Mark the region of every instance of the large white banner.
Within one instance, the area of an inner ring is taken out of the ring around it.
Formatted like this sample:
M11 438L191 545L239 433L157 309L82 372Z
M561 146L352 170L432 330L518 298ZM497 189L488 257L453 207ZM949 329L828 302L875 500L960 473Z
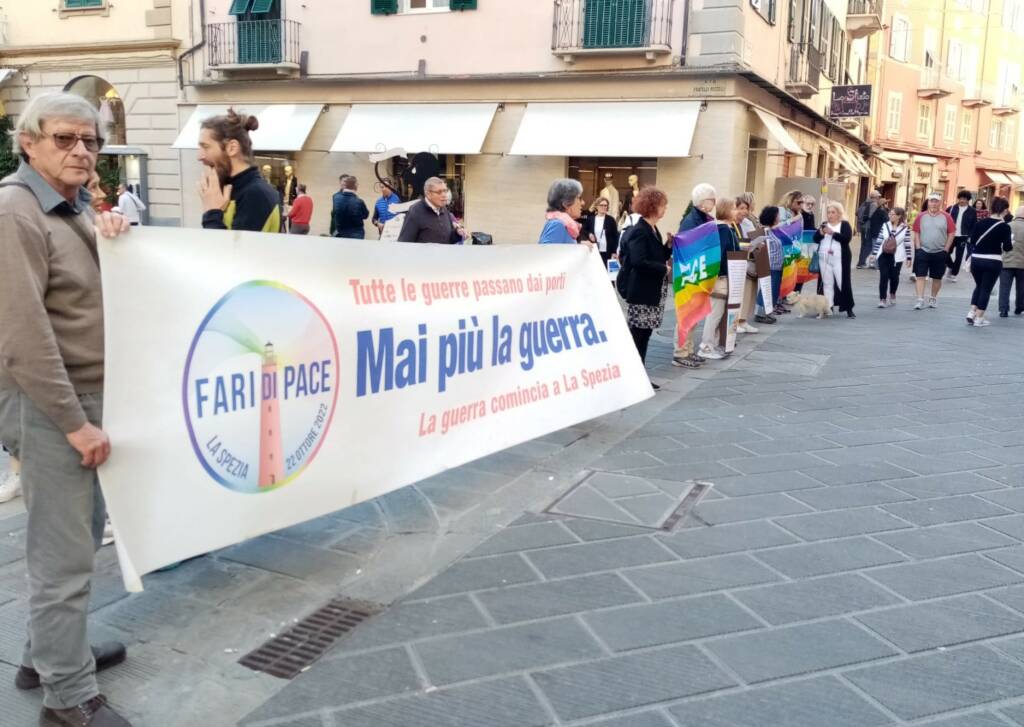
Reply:
M127 589L141 590L141 575L165 565L335 511L515 444L630 405L653 395L599 255L580 246L437 246L233 232L138 228L120 239L101 242L106 334L105 428L112 440L112 456L100 472Z

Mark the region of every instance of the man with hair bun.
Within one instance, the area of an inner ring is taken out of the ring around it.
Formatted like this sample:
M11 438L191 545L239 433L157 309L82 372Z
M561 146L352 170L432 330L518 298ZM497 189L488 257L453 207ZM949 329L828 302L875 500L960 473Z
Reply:
M225 229L270 232L281 232L280 195L261 175L254 163L250 133L259 127L257 117L237 113L233 108L224 115L209 118L201 122L198 159L206 167L199 185L199 191L203 206L202 226L207 229Z

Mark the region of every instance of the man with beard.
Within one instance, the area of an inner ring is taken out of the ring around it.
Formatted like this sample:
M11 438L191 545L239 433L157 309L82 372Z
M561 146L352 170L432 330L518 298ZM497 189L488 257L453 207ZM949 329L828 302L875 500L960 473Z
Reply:
M249 132L258 129L258 120L255 116L240 115L230 108L225 115L208 118L201 123L198 160L206 167L199 185L199 189L204 211L201 225L207 229L225 229L270 232L280 232L280 198L278 192L263 179L254 163Z

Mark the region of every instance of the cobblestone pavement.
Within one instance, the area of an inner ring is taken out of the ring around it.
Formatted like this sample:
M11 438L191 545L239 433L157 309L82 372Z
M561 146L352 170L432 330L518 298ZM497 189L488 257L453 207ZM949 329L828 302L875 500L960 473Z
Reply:
M912 311L908 289L893 310L873 309L874 277L858 273L858 320L785 320L747 339L733 358L686 374L669 366L670 341L656 337L650 356L663 391L642 405L515 448L363 505L216 553L146 579L147 593L129 597L120 589L111 548L103 549L93 603L95 638L116 636L131 643L130 661L101 676L102 687L141 725L230 725L241 719L245 727L528 727L533 725L823 727L1024 725L1024 415L1024 320L1011 318L981 330L963 325L968 283L947 286L937 310ZM341 641L307 672L288 683L237 666L239 656L337 593L393 605ZM10 682L24 629L23 517L9 504L0 509L0 676ZM0 686L0 725L32 724L39 699ZM681 523L671 516L696 481L712 485Z

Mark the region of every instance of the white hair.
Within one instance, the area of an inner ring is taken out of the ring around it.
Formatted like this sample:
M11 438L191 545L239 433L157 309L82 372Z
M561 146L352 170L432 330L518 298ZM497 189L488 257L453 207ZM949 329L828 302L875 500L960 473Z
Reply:
M692 202L695 207L699 207L704 200L711 199L717 200L717 193L715 189L712 185L705 183L700 183L693 188L691 195Z
M31 99L19 118L12 134L14 153L23 154L20 142L20 135L25 134L33 140L39 140L43 134L42 127L44 122L55 119L87 122L94 125L98 136L102 136L100 116L96 108L84 98L75 94L64 92L44 93Z
M579 181L572 179L565 178L554 181L550 187L547 197L548 211L555 212L563 212L573 204L583 193L583 186Z
M446 181L438 177L430 177L424 182L423 189L425 193L430 190L438 188L442 186L446 185Z
M845 216L845 211L844 207L840 202L836 201L830 201L825 205L825 209L826 213L832 209L836 209L839 213L841 218Z

